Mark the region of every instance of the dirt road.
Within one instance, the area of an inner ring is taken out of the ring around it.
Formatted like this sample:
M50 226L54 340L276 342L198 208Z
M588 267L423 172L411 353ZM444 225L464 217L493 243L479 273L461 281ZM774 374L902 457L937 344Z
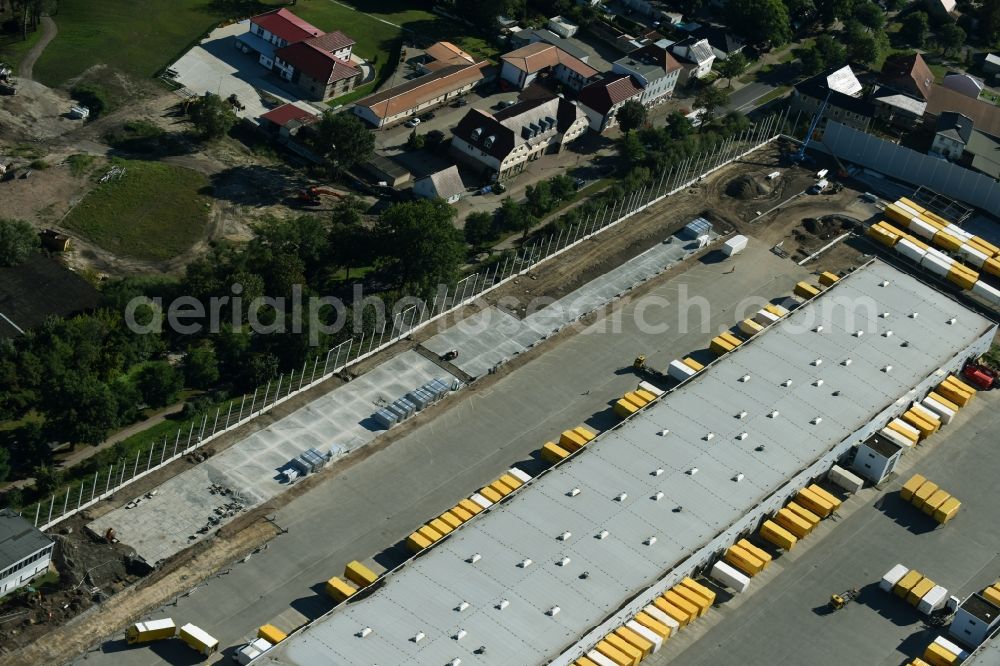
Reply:
M39 39L23 58L19 64L17 76L23 79L33 79L33 67L39 57L58 32L55 22L49 16L42 16L41 21L42 34Z

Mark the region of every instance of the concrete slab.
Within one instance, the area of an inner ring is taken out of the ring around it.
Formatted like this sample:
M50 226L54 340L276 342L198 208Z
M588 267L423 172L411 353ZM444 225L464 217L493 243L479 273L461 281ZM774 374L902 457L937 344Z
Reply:
M205 462L169 480L159 487L155 496L130 509L118 508L90 524L99 534L113 526L121 541L131 546L149 563L155 563L192 544L244 509L258 505L282 491L288 485L279 472L294 458L311 447L335 459L371 441L383 430L370 418L377 409L438 376L450 384L454 377L418 353L407 351L382 364L348 384L337 388ZM224 495L211 491L215 484L232 492ZM207 523L210 528L200 533Z
M488 308L424 342L423 346L434 354L441 355L450 350L457 349L460 355L453 363L472 377L478 377L527 349L533 344L561 330L567 325L609 302L616 296L672 267L698 250L696 243L683 241L672 235L668 242L658 245L521 320L495 307Z

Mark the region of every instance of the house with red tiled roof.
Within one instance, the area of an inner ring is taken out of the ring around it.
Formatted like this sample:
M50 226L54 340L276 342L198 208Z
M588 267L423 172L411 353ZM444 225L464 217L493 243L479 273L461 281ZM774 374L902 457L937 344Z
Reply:
M640 101L644 91L642 86L631 75L620 73L608 73L604 77L585 86L579 93L578 102L581 109L588 117L590 129L599 133L617 125L616 113L627 100Z
M539 75L548 74L571 89L578 91L598 75L599 71L586 63L555 46L542 42L536 42L510 52L501 56L502 64L500 75L502 79L522 90L531 84Z
M274 133L283 138L293 136L301 127L311 124L317 120L319 116L291 103L285 103L259 116L261 127L267 131Z
M929 98L935 81L934 75L920 54L912 54L889 57L885 60L879 76L879 81L886 86L926 102Z
M249 22L249 30L236 38L236 48L246 53L255 53L260 64L301 89L304 97L320 101L341 95L351 90L361 78L362 71L352 63L353 39L339 31L327 33L296 16L289 10L283 8L252 17Z
M612 64L612 71L617 74L625 74L633 77L643 89L639 101L646 106L662 102L669 98L676 86L683 68L681 63L664 47L655 43L651 43L632 51Z

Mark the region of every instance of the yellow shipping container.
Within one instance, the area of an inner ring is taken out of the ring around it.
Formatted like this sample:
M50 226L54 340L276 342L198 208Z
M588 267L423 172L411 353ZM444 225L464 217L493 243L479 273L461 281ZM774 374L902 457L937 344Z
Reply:
M721 333L719 337L723 338L726 342L730 343L734 348L740 346L744 341L730 332L728 331Z
M913 411L908 409L902 416L902 420L917 429L920 433L920 439L925 439L935 432L935 430L932 424L926 421Z
M604 640L624 654L628 656L632 661L632 666L637 666L644 656L640 650L631 645L621 637L615 633L611 633L606 636Z
M487 486L480 489L479 492L480 494L491 502L495 503L501 500L503 496L497 491L489 486ZM442 533L447 535L447 532Z
M811 532L812 526L805 520L798 516L793 512L786 508L781 508L774 516L774 521L789 531L799 539L803 538Z
M346 578L360 587L364 587L377 581L378 577L373 571L359 561L351 561L345 566L344 575Z
M729 547L724 556L726 562L736 567L748 575L751 576L755 575L763 569L763 563L757 557L740 547L735 545Z
M356 589L338 577L333 577L327 581L325 589L328 596L332 598L335 602L342 602L351 596L356 593Z
M458 506L464 509L473 516L476 515L482 511L482 507L471 499L466 498L459 502Z
M952 666L958 663L958 657L936 643L930 643L925 651L923 657L931 666Z
M887 427L910 441L915 445L919 440L919 431L916 433L912 432L912 425L910 428L906 428L898 422L899 421L895 419L887 425Z
M917 583L925 577L918 570L910 570L894 585L893 592L897 597L904 598Z
M958 238L944 231L938 231L933 237L934 244L940 248L950 251L957 251L962 245L962 241Z
M774 304L766 304L764 307L765 310L778 317L782 317L788 314L788 310L782 306Z
M504 497L508 495L513 492L513 488L512 488L499 479L498 479L491 482L488 486Z
M934 581L925 577L912 587L906 596L906 601L912 606L916 607L919 602L935 585Z
M975 245L981 251L989 256L995 257L1000 255L1000 247L989 242L978 236L973 236L969 242Z
M908 666L931 666L927 662L920 658L915 658L909 662Z
M927 396L934 400L943 406L956 412L960 409L959 405L949 400L935 391L931 391Z
M746 539L741 539L735 544L753 555L763 563L763 568L766 569L770 564L772 560L772 556L767 552L751 543Z
M956 387L957 388L972 395L976 394L976 389L954 375L949 375L945 380L945 382Z
M925 252L930 250L930 246L919 238L910 234L904 232L900 232L900 237L905 239L919 248L925 251Z
M812 484L807 488L816 495L823 499L831 505L833 511L837 511L841 504L841 500L823 488L816 484Z
M649 401L643 398L635 391L631 391L624 394L623 399L627 400L639 408L644 407Z
M700 363L689 357L685 357L681 362L696 372L697 372L703 369L704 365Z
M893 203L887 205L885 211L886 215L893 221L905 227L909 226L913 217L913 215L899 207Z
M586 445L587 441L578 434L571 430L567 430L562 432L560 436L559 445L567 451L573 452Z
M795 500L797 503L823 518L828 517L833 511L833 504L831 503L808 488L803 488L797 494Z
M652 642L637 633L628 627L624 626L615 630L614 634L619 637L634 648L640 651L643 659L652 652L654 646Z
M446 511L438 517L440 520L444 521L447 525L453 529L457 528L464 522L455 515L449 511Z
M820 273L818 280L821 285L827 287L831 286L839 280L839 276L827 271L825 271Z
M692 604L696 609L696 615L699 617L703 616L711 606L707 599L703 597L698 593L691 589L682 585L677 585L671 589L671 591Z
M965 268L957 264L953 264L947 275L947 279L964 290L970 290L974 284L978 281L979 277L978 273Z
M887 247L893 247L900 239L899 235L890 231L880 224L876 224L868 228L866 235L881 244Z
M524 483L513 476L509 474L503 474L497 479L512 490L516 490L522 486Z
M910 411L912 411L925 421L929 423L934 427L935 431L939 430L942 424L939 417L932 411L920 404L913 404Z
M443 536L450 534L454 530L448 525L443 521L437 518L435 518L426 524L432 528Z
M718 356L721 356L732 351L735 347L720 336L719 336L712 339L709 348L712 352Z
M682 627L687 625L692 620L692 615L670 602L661 595L653 600L653 605L658 609L677 622Z
M985 599L996 605L1000 606L1000 592L994 587L986 587L981 594Z
M693 620L699 615L699 607L681 596L672 590L669 590L661 596L669 603L682 610Z
M820 517L816 514L795 502L791 502L785 507L807 522L814 527L821 521Z
M646 401L647 404L655 400L656 396L648 391L641 389L637 389L635 392L636 395Z
M939 487L935 482L927 481L916 491L915 491L911 499L911 503L918 508L922 508L927 499L937 491Z
M416 553L430 546L432 542L418 532L415 532L410 534L406 541L406 545L410 551Z
M1000 276L1000 260L995 257L991 257L986 260L983 265L982 268L984 271L994 276Z
M957 513L961 506L961 502L954 497L950 497L936 510L933 517L940 524L944 524L951 520Z
M587 442L592 441L596 436L596 434L584 426L579 426L573 429L573 431ZM637 393L644 397L648 395L651 400L654 396L646 391L642 390L637 390Z
M943 383L936 388L936 392L961 407L965 407L971 400L973 396L966 392L960 390L949 384Z
M459 504L454 507L449 511L463 523L471 519L473 514L464 508Z
M919 474L914 474L902 487L900 491L901 498L907 501L910 501L913 495L927 480L925 477Z
M621 418L626 418L638 411L638 407L623 398L618 400L615 404L614 409L615 414Z
M762 331L764 327L752 319L748 318L741 321L738 326L742 333L748 336L752 336Z
M273 645L276 645L284 640L287 636L287 634L272 624L266 624L258 627L257 637L265 639Z
M716 597L716 593L706 586L696 581L689 577L682 578L681 584L695 591L708 600L710 605L714 604Z
M665 640L669 638L671 634L671 628L644 612L639 612L634 618L635 621L655 634Z
M762 538L772 544L787 551L791 549L797 542L797 538L785 529L772 521L768 520L763 523L759 533Z
M801 298L808 299L815 297L820 293L820 290L814 286L804 281L800 281L795 286L793 292L795 295Z
M428 524L425 524L417 530L418 534L430 542L433 543L442 538L443 535Z
M926 500L922 508L923 513L929 515L933 515L936 511L946 500L950 498L950 493L941 489L939 489Z
M926 209L909 199L905 197L901 197L896 201L900 204L913 210L918 213L926 213Z
M574 666L597 666L597 664L591 660L586 657L581 656L574 661Z
M633 659L616 648L607 641L602 639L595 647L598 652L609 659L618 666L634 666Z

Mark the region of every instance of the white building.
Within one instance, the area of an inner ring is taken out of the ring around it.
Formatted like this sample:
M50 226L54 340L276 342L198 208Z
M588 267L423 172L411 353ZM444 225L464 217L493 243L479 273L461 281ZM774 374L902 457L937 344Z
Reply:
M682 65L663 47L654 43L646 45L630 52L629 54L613 63L612 71L617 74L625 74L635 78L638 84L643 90L639 100L643 104L647 106L664 101L671 95L679 81Z
M716 58L715 53L707 39L699 39L689 38L673 45L669 48L681 65L680 82L682 84L693 78L701 79L708 75Z
M954 112L945 112L940 115L936 124L935 133L930 152L937 155L953 161L961 159L966 148L972 136L973 126L972 120L961 114Z
M561 97L549 96L526 100L493 114L477 109L470 110L454 129L451 150L453 157L499 181L521 172L528 163L548 154L560 153L564 146L586 132L588 125L588 117L576 104Z
M590 129L599 133L617 125L616 115L621 106L629 100L639 101L644 91L634 78L627 74L615 74L611 73L581 89L578 99L580 107L587 116Z
M987 600L979 594L973 594L962 603L956 611L949 630L951 636L965 645L971 647L978 646L1000 622L1000 608Z
M876 485L882 482L893 470L902 455L903 449L898 445L879 434L875 434L867 440L861 443L855 456L852 467L856 472Z
M549 19L547 26L551 31L563 38L567 39L574 36L579 31L579 26L561 16L556 16Z
M444 169L416 180L413 189L415 195L422 198L440 198L450 204L457 202L464 190L464 186L456 166L452 165Z
M54 545L53 540L36 528L27 520L6 508L0 511L0 598L29 583L33 578L44 573L48 569Z
M536 42L502 55L501 78L522 90L532 83L538 76L547 74L573 90L579 90L598 75L598 71L586 63L555 46L541 42Z

